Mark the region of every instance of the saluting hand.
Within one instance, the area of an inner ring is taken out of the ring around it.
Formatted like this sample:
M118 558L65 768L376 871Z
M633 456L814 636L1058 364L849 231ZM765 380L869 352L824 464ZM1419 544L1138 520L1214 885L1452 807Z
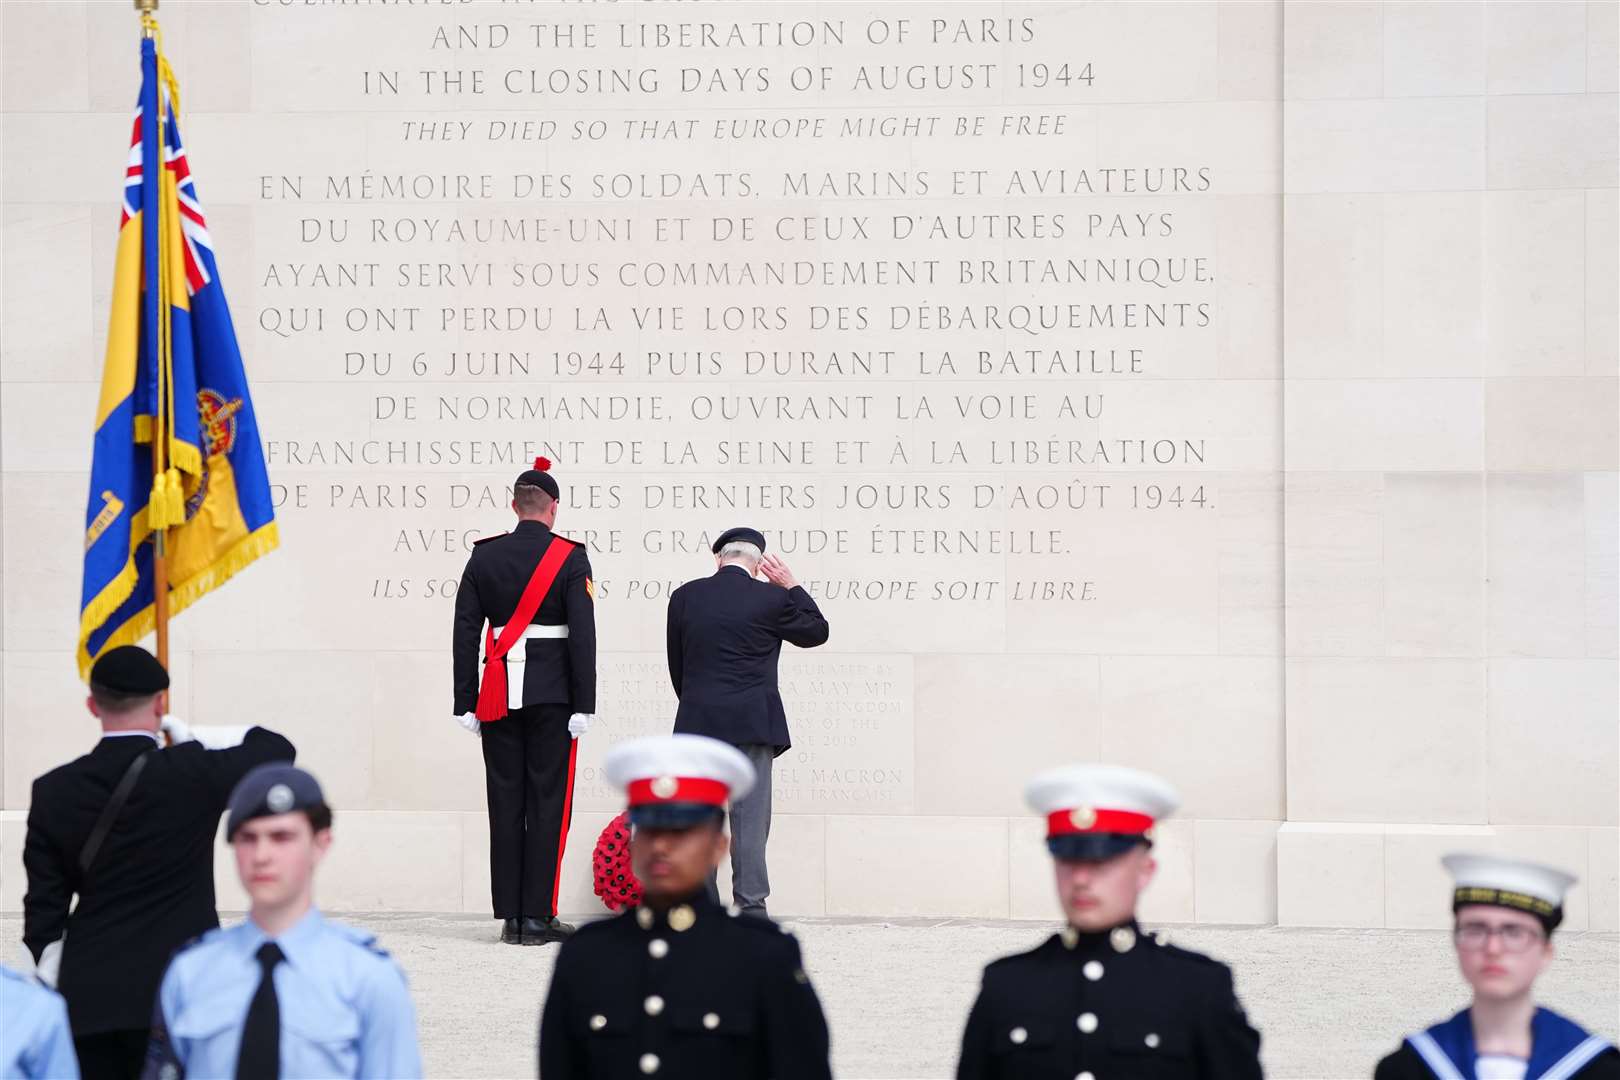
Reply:
M768 581L786 589L797 587L798 583L788 566L777 555L769 554L762 559L760 566L761 572Z

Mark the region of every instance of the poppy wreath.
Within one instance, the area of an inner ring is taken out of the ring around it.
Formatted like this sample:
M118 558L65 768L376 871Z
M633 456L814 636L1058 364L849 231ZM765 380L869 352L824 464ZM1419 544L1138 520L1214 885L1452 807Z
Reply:
M630 830L628 812L622 812L607 825L599 836L593 853L594 891L608 909L612 912L639 905L643 894L642 886L632 871L629 852Z

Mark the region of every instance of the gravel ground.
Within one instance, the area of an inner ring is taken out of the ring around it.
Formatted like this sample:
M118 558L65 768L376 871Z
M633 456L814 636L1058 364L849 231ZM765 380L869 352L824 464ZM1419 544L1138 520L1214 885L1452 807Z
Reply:
M1410 1029L1449 1015L1465 1000L1446 933L1437 931L1352 931L1263 928L1168 927L1176 943L1220 957L1234 966L1240 994L1262 1035L1267 1075L1276 1078L1370 1077L1372 1065ZM831 1024L836 1075L847 1080L950 1077L953 1073L958 1039L984 962L1035 945L1052 929L1040 923L950 920L791 919ZM420 1034L429 1077L534 1077L539 1009L551 972L556 947L521 948L496 944L497 923L470 916L337 914L333 917L372 928L407 970L418 1007ZM1543 1001L1613 1039L1620 1031L1620 934L1559 933L1559 956L1541 986ZM5 958L14 965L22 958L20 918L0 918L0 934L13 943Z

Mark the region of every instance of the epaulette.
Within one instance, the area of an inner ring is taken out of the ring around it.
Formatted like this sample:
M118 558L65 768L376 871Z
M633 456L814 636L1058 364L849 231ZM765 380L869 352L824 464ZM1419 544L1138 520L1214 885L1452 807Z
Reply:
M477 540L473 541L473 546L476 547L507 536L511 534L503 532L483 537Z
M781 937L793 938L791 930L769 918L755 915L745 915L734 905L726 909L726 917L731 924L748 929Z
M226 927L214 927L181 943L171 954L171 960L192 949L208 942L226 932Z
M1161 932L1155 931L1150 936L1159 952L1170 957L1192 961L1224 970L1229 970L1224 963L1204 953L1184 948L1170 943L1168 937Z
M326 925L354 944L383 959L391 959L391 954L378 943L376 935L368 931L341 923L329 922Z

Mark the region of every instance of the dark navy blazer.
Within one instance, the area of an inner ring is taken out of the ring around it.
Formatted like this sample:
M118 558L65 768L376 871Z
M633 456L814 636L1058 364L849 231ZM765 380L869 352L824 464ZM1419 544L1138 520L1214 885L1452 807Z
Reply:
M667 647L671 681L680 700L674 731L711 736L735 745L769 744L781 755L791 744L777 676L779 653L784 640L805 649L826 643L830 627L810 595L801 586L788 589L752 578L743 568L730 564L709 577L688 582L673 592L668 610Z

